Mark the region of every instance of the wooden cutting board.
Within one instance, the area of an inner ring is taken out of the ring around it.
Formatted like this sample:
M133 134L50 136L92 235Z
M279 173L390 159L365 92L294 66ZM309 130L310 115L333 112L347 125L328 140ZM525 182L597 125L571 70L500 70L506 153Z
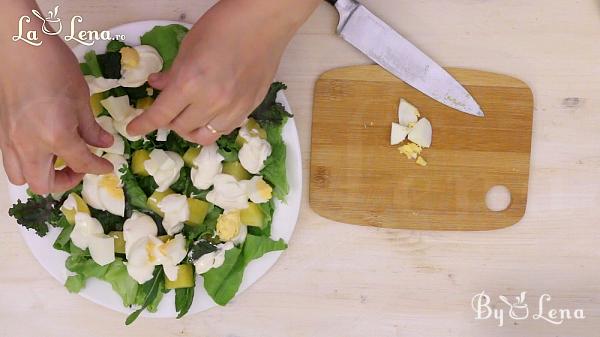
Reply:
M342 68L326 72L316 83L313 114L310 189L310 204L314 211L327 218L345 223L393 228L436 230L489 230L512 226L524 216L527 199L532 129L533 99L531 90L523 81L504 75L465 69L447 69L476 98L486 115L484 119L458 112L439 103L412 88L378 66L373 65ZM433 142L431 148L423 150L422 155L430 164L423 168L409 160L390 144L391 122L397 122L397 111L400 98L406 99L420 110L422 117L427 117L433 125ZM495 185L505 185L510 191L512 200L508 209L501 212L491 212L485 202L487 192Z

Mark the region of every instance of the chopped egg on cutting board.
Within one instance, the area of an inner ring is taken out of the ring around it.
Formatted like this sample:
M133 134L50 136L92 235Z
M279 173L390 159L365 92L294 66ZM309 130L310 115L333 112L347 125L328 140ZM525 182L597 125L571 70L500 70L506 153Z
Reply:
M405 140L408 135L410 129L406 126L401 125L397 123L392 123L391 136L391 145L397 145L401 143Z
M416 123L420 114L417 108L403 99L401 99L398 111L398 116L399 124L404 126L408 126L413 123Z
M180 171L184 166L184 162L181 156L174 152L155 149L149 154L150 159L149 159L144 162L144 167L148 173L153 177L158 187L155 191L163 192L168 189L171 185L179 179Z
M401 99L398 111L398 123L392 123L391 130L391 136L390 141L391 145L402 145L397 149L410 160L415 160L415 163L420 166L427 166L427 161L420 155L424 148L430 148L432 140L432 126L430 122L427 118L422 118L417 108L405 100ZM405 144L401 144L406 140L408 140Z

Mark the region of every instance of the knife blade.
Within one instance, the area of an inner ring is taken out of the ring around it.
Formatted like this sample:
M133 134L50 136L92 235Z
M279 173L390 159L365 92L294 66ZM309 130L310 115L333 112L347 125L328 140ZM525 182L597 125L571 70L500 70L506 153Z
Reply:
M437 101L459 111L476 116L483 117L484 113L473 97L454 77L429 57L365 7L354 0L326 0L338 10L340 17L337 32L342 38L362 52L385 69L411 86Z

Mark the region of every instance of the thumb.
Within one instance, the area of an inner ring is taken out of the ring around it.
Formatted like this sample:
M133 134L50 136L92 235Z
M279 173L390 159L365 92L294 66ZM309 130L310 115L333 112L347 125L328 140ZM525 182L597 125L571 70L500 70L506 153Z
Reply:
M167 85L169 81L169 74L171 74L167 71L168 72L162 72L151 74L148 79L148 82L152 87L162 91Z
M86 107L78 110L78 122L79 120L78 132L85 142L90 145L101 148L106 148L111 146L114 141L114 137L108 132L103 129L96 121L90 109Z

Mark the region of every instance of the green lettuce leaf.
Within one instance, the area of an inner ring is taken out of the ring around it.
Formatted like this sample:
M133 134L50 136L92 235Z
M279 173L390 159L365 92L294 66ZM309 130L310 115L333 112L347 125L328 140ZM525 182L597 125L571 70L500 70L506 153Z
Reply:
M236 140L240 129L236 129L236 130L228 135L224 135L220 137L217 141L218 148L218 152L224 157L224 162L233 162L238 160L238 155L240 148L236 143Z
M159 52L164 62L163 71L169 69L178 53L181 42L189 30L185 27L177 24L170 24L172 25L160 26L156 26L150 31L144 34L141 38L141 44L153 46Z
M106 48L106 52L119 52L121 48L126 47L127 45L121 41L115 40L111 40L108 44Z
M94 277L107 282L111 284L112 288L123 299L123 305L128 307L136 303L136 298L138 290L138 284L134 279L130 277L127 271L126 266L121 258L116 258L114 262L105 266L101 266L96 263L88 256L82 255L70 256L66 262L66 266L69 271L76 273L76 275L68 277L65 286L70 292L78 293L85 285L89 278Z
M286 168L286 146L282 138L282 131L283 125L278 125L271 123L265 123L261 126L267 131L267 139L272 147L272 152L265 162L265 166L261 173L265 180L271 184L273 188L273 195L280 200L284 200L289 191Z
M241 249L236 247L227 251L225 255L225 260L222 266L211 270L203 274L204 282L204 286L207 292L216 303L220 305L226 305L235 295L239 289L246 266L252 261L261 257L268 252L287 249L287 244L282 240L274 241L267 237L248 235Z
M85 62L87 66L87 73L88 71L90 76L91 75L95 77L102 77L102 71L98 61L96 53L93 50L88 52L84 55Z

